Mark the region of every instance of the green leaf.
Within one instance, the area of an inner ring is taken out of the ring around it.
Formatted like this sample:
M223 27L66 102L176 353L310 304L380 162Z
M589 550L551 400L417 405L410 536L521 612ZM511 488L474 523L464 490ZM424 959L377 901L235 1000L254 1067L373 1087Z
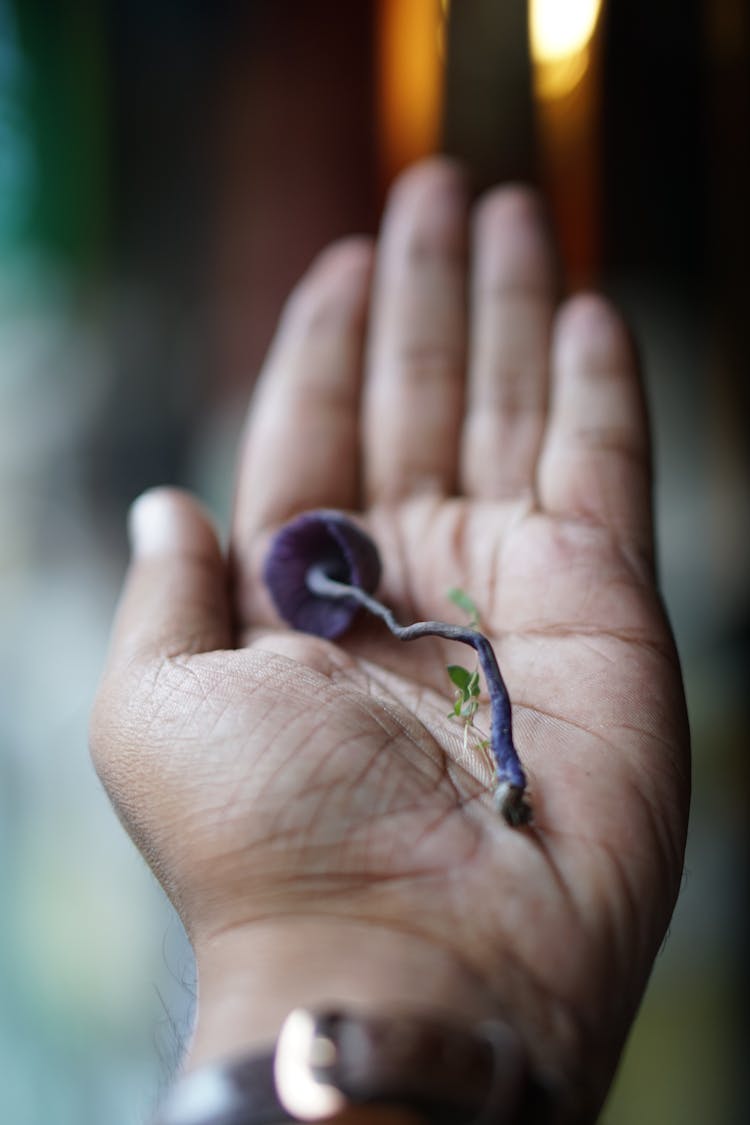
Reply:
M476 605L469 595L459 588L452 588L447 593L447 598L468 615L472 625L478 624L479 618L479 613Z
M479 696L480 692L479 673L476 669L471 676L466 687L466 692L471 696Z
M471 693L470 687L473 677L472 673L461 665L448 665L447 670L448 674L452 682L460 689L462 693Z

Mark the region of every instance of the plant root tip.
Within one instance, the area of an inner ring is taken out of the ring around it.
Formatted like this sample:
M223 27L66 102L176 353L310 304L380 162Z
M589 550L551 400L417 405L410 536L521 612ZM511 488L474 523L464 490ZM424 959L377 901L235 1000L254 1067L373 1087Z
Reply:
M497 786L494 792L494 803L497 810L510 827L522 827L531 824L533 819L533 812L524 789L502 780Z

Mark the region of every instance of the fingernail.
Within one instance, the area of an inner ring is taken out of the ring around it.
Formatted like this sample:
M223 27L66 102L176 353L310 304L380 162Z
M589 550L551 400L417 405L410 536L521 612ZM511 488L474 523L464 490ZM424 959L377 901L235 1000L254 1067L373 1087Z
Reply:
M618 365L627 365L633 361L634 349L628 328L614 307L599 294L583 293L569 299L558 314L557 334L579 353L583 352L609 372Z
M179 504L174 495L164 489L153 489L144 493L135 500L130 509L128 516L128 531L132 554L137 557L143 557L173 553L180 548L185 538L184 521Z

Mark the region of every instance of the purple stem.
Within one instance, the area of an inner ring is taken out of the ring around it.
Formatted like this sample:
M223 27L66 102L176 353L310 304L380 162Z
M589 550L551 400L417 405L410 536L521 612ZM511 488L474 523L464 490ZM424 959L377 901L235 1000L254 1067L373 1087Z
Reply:
M531 822L532 811L525 794L527 781L512 739L511 707L508 693L490 642L481 632L470 628L436 621L417 622L406 626L400 625L389 608L360 588L331 579L322 566L313 566L307 571L306 584L312 593L325 598L344 598L356 600L361 606L385 622L392 634L404 642L427 636L435 636L467 644L476 651L490 698L491 715L490 746L496 768L497 783L494 796L497 808L511 826L521 826Z

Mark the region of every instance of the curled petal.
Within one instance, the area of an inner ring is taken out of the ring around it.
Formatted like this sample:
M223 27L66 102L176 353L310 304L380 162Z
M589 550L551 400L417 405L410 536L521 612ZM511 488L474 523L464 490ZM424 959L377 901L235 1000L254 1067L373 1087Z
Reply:
M372 540L345 516L335 510L319 510L303 514L283 526L273 539L265 564L263 577L279 615L295 629L330 639L340 636L349 628L360 608L354 600L327 598L312 592L307 585L307 573L314 567L321 568L331 579L373 593L380 579L381 567L377 549Z

